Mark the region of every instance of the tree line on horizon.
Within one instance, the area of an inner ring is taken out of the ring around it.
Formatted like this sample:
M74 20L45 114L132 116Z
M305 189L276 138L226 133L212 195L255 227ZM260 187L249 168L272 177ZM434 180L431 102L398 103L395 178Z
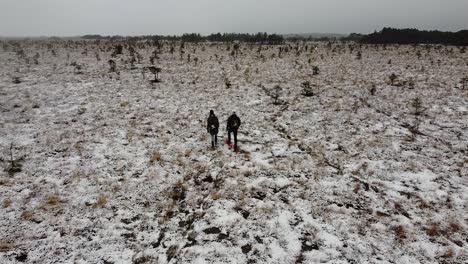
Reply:
M436 44L460 46L468 46L468 30L464 30L456 32L444 32L435 30L433 31L427 31L415 29L406 29L384 28L380 32L376 32L366 35L352 34L347 38L365 44Z
M398 29L385 27L380 31L365 35L365 34L352 33L345 37L339 38L327 37L313 38L296 36L292 38L288 38L288 40L295 41L353 41L364 44L436 44L462 46L468 46L468 30L462 30L457 32L427 31L415 29ZM129 37L119 36L86 35L81 37L85 39L99 39L116 40L120 39L135 40L150 40L157 41L161 40L191 42L203 42L207 41L214 42L232 42L237 41L249 43L276 45L284 43L285 37L281 35L264 33L260 32L255 34L241 33L216 33L204 36L198 33L188 33L181 35L169 35L165 36L161 35L133 36Z
M204 36L198 33L187 33L179 36L175 35L166 35L168 36L160 35L132 36L128 37L122 36L112 36L90 35L86 35L81 37L84 39L91 39L114 40L124 39L131 40L150 40L154 41L165 40L171 41L194 42L202 42L206 41L215 42L232 42L237 41L250 43L254 43L276 45L284 43L284 39L283 35L263 33L260 32L255 34L241 33L217 33Z

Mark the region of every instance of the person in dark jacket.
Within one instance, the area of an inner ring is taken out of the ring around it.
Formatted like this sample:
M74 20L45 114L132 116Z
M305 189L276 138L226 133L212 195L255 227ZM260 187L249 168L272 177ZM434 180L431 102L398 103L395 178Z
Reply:
M210 113L207 124L207 132L210 133L211 137L211 141L213 149L217 143L217 136L219 129L219 121L215 114L213 110L210 110Z
M231 133L233 133L234 139L234 150L237 150L237 131L241 124L241 120L240 119L236 114L234 111L233 113L228 119L227 123L227 127L226 129L228 133L228 144L231 144Z

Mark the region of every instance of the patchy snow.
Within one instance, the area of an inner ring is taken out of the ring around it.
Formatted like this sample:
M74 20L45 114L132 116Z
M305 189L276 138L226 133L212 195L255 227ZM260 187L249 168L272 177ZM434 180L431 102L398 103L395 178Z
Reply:
M229 44L215 43L185 44L184 53L180 53L180 43L164 42L160 49L152 42L132 43L136 56L133 65L128 42L124 44L124 54L111 57L115 41L2 41L0 57L0 263L419 263L468 263L468 235L468 90L462 90L459 81L467 75L468 55L455 47L435 46L361 46L350 43L287 43L288 51L278 55L278 46L241 45L239 56L233 57L227 49ZM243 122L238 134L240 151L235 153L224 144L226 119L235 110ZM211 149L205 120L212 108L220 120L219 147ZM156 50L155 65L162 68L160 83L151 84L152 74L144 69L151 64L149 59ZM310 81L314 96L304 96L301 83ZM272 89L277 85L283 87L276 104ZM118 73L109 71L109 59L116 61ZM392 86L388 80L392 72L399 76ZM318 75L313 74L312 65L321 68ZM362 60L356 60L357 49L362 52ZM175 48L174 55L169 52L172 44Z

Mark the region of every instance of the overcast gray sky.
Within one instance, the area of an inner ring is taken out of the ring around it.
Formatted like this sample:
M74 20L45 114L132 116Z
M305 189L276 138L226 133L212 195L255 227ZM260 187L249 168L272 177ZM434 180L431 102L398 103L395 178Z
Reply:
M386 26L403 28L435 29L453 31L468 29L468 0L0 0L0 36L70 36L88 34L114 35L175 34L194 32L205 34L216 32L233 32L306 33L349 33L353 32L368 33Z

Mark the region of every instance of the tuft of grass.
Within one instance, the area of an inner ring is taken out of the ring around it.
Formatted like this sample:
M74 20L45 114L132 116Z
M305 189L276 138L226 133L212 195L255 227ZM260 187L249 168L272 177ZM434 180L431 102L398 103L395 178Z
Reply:
M446 231L449 235L450 234L456 233L462 230L462 228L459 223L454 220L451 220L449 223L449 225Z
M74 181L80 181L81 178L86 178L88 175L83 171L79 169L73 170L69 178L65 180L69 183L70 183Z
M445 258L453 258L455 254L455 253L452 247L449 247L445 253L440 257Z
M149 256L144 254L142 255L137 257L137 255L134 255L132 258L132 263L135 264L153 263L155 263L155 259L151 256Z
M186 192L186 188L183 180L178 180L175 185L168 193L168 197L175 201L177 201L185 199Z
M52 207L56 206L62 202L57 195L49 195L45 197L45 198L39 206L38 208L41 209L47 209L48 207Z
M77 152L79 156L82 156L83 152L83 148L82 143L78 142L74 144L73 147Z
M0 241L0 252L7 252L13 250L14 246L12 243L8 242L6 242L2 241L1 243Z
M1 185L5 185L9 184L9 181L7 179L0 179L0 187Z
M107 198L102 194L100 194L97 198L97 200L95 204L94 203L93 208L104 208L106 206L107 202Z
M427 227L425 231L428 236L433 237L439 236L441 231L439 226L440 225L436 223L432 223Z
M165 213L162 218L163 222L165 222L172 218L174 216L174 212L176 207L176 201L169 202L171 203L166 204Z
M251 169L244 169L243 171L242 169L242 174L244 177L248 177L253 175L253 173Z
M156 162L161 162L161 155L159 151L152 151L150 154L149 164L150 163L152 165Z
M454 220L450 220L447 227L442 228L440 224L441 223L430 223L428 227L425 230L426 234L431 237L435 237L443 235L445 236L454 234L455 233L460 232L462 229L461 225L457 222Z
M361 188L361 187L360 183L356 183L353 189L353 192L357 194Z
M178 247L177 245L174 245L170 246L168 250L166 252L167 258L169 263L171 259L172 259L178 255Z
M251 159L251 153L246 151L244 154L244 159L248 161L252 160Z
M9 198L7 198L3 200L2 205L3 208L7 208L11 206L12 202Z
M255 211L258 212L260 214L267 215L271 215L273 214L275 210L273 206L262 206L264 207L259 207L257 208L256 206Z
M420 197L418 197L419 199L419 203L418 207L421 209L426 209L431 208L430 204L428 204L425 200Z
M192 149L186 149L184 152L184 156L187 157L189 157L191 155L192 151Z
M22 220L30 221L32 220L34 215L32 211L25 211L20 215L22 216L20 216Z
M399 225L393 228L393 229L395 237L401 242L407 238L407 232L405 228L401 225Z
M247 198L246 194L244 190L242 190L239 195L238 203L237 206L240 207L244 206L246 204L246 200Z
M378 211L376 211L376 215L379 217L390 217L390 215L384 212Z
M136 135L137 134L133 131L129 130L126 135L126 138L128 142L133 142L133 139Z
M221 191L214 191L216 192L212 192L211 195L211 196L213 200L217 200L221 198L222 196Z
M185 159L180 155L179 154L176 158L175 164L178 166L183 167L185 167Z

